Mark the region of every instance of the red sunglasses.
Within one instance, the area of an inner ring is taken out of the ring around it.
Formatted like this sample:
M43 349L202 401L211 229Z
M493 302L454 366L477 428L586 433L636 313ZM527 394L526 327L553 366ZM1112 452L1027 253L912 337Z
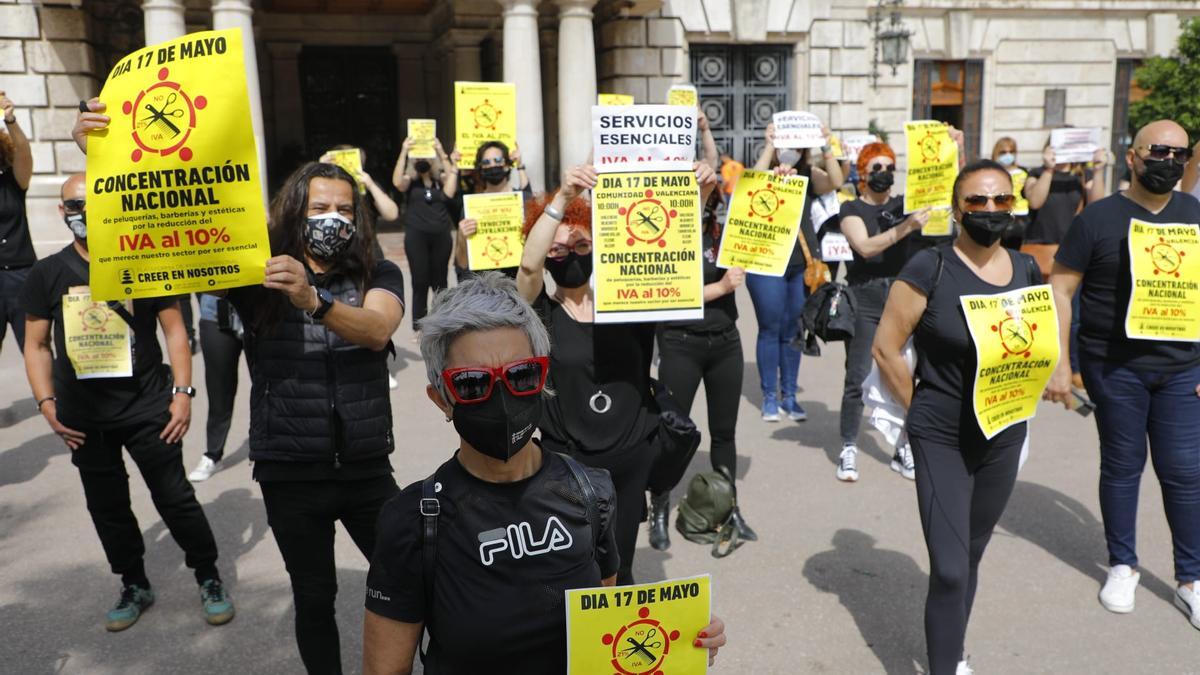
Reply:
M500 378L513 396L531 396L542 392L547 378L549 361L547 356L537 356L511 362L498 367L476 366L444 369L442 373L443 380L455 401L461 404L469 404L482 402L490 398L495 382Z

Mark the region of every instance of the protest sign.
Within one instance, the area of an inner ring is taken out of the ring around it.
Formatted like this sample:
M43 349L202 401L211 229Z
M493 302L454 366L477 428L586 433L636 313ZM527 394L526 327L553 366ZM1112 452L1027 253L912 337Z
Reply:
M413 142L409 151L409 158L436 158L436 150L434 144L434 140L436 136L436 119L409 119L407 123L407 135Z
M904 210L906 214L928 207L932 209L927 224L921 229L924 236L945 236L951 234L950 217L953 184L958 174L958 147L949 134L949 126L939 121L911 121L905 123L908 167L905 183Z
M699 191L694 172L687 171L665 172L606 173L599 176L592 204L595 313L595 323L611 323L698 319L703 317L703 280Z
M1182 341L1200 341L1200 225L1183 223L1161 224L1131 219L1128 241L1131 281L1131 291L1125 322L1126 336L1132 339Z
M826 263L837 262L848 262L853 261L853 252L846 237L842 234L837 232L829 232L821 239L821 260Z
M593 164L598 172L642 170L663 171L691 169L695 159L695 146L698 133L695 108L660 105L634 105L630 106L592 106Z
M363 170L360 150L356 148L329 150L328 153L332 162L343 169L354 178L360 194L364 194L366 190L365 185L359 177Z
M1028 178L1028 173L1023 169L1015 167L1008 170L1013 183L1013 193L1015 200L1012 212L1016 216L1028 215L1030 210L1029 203L1024 194L1023 190Z
M748 170L743 172L737 183L729 206L716 263L720 268L741 267L750 273L779 277L783 275L795 246L806 204L808 178L803 176L779 177L772 172Z
M196 33L141 49L116 62L99 96L112 118L109 128L89 135L87 166L91 293L94 300L128 299L199 292L261 283L270 249L257 153L251 122L240 28Z
M774 113L773 117L774 131L774 139L773 143L776 148L791 148L798 149L823 147L826 143L822 122L817 116L809 112L797 111L784 111Z
M837 135L831 134L828 139L831 153L834 158L841 160L846 159L846 155L840 139Z
M878 137L873 134L859 134L857 135L847 135L842 140L846 159L851 162L857 161L860 150L868 144L878 142Z
M973 410L980 428L986 438L991 439L1005 429L1033 417L1042 394L1058 362L1060 346L1057 315L1050 285L1045 284L992 295L963 295L960 301L975 350L977 363L973 387Z
M476 220L477 231L467 239L468 267L474 271L515 267L520 264L523 248L522 230L524 219L524 209L523 198L521 192L508 192L468 194L464 196L464 218Z
M707 672L708 649L694 647L693 642L711 620L711 579L708 575L636 585L566 590L566 610L568 675L616 674L621 675L702 675Z
M455 82L455 135L457 148L461 154L460 168L466 170L474 169L475 156L479 146L488 141L501 141L511 150L516 146L516 90L514 84L499 82L460 82Z
M686 107L696 108L698 104L698 96L696 88L691 85L674 85L669 89L666 103L669 105L688 106Z
M72 287L62 300L62 312L65 348L76 378L81 380L98 378L127 377L132 376L132 334L129 324L104 302L93 301L89 288L85 287Z
M1050 144L1055 153L1055 162L1061 164L1081 162L1086 163L1092 161L1095 151L1101 147L1101 128L1059 128L1051 131Z
M598 105L605 106L622 106L633 105L635 102L633 95L617 94L610 94L600 93L598 96Z

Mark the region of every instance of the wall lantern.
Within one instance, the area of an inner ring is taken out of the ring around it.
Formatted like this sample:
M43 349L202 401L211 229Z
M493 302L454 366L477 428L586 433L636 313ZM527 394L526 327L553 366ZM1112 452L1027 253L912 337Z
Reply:
M880 64L891 66L893 76L897 74L899 66L907 62L911 36L913 32L907 29L901 21L899 8L903 0L878 0L870 20L874 34L874 54L872 74L872 87L878 87L879 69ZM885 13L889 14L886 23L884 17Z

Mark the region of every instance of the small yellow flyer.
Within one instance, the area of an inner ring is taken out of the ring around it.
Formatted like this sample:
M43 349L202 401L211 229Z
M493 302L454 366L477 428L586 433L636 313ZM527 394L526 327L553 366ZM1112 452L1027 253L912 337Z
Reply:
M709 575L628 586L566 590L568 675L702 675L707 672L708 649L694 647L696 636L709 624L711 616L711 579Z
M782 178L772 172L748 170L743 172L736 185L727 213L727 220L723 230L717 262L718 268L743 267L747 272L771 276L783 276L799 233L806 202L808 179L802 176Z
M1060 349L1057 314L1050 285L1044 284L991 295L963 295L960 299L977 357L977 366L973 387L973 408L979 427L986 438L991 439L1006 428L1032 418L1046 386L1058 362Z
M470 270L476 271L515 267L520 264L523 248L522 230L524 219L523 195L519 192L502 192L464 195L464 218L477 221L477 231L467 239L468 265Z
M911 121L905 123L908 168L905 182L904 203L904 213L908 214L927 207L931 207L930 218L922 230L924 236L946 236L951 234L950 217L953 184L958 174L958 147L949 134L949 127L941 121Z
M360 194L364 194L366 190L365 185L359 177L363 170L360 151L356 148L351 148L347 149L338 149L328 151L333 163L342 168L354 178Z
M1200 341L1200 225L1179 223L1161 224L1131 219L1128 241L1132 285L1125 323L1126 336L1132 339L1175 341Z
M436 119L414 119L407 120L407 135L413 142L408 155L413 158L432 158L436 157L434 142L436 135Z
M695 107L698 105L698 96L696 88L691 85L674 85L669 89L666 103L669 105L677 105Z
M130 326L106 303L94 301L87 287L76 287L62 297L62 310L65 348L77 379L89 379L127 377L132 376L132 338Z
M634 105L635 101L633 95L619 94L612 94L600 93L598 96L598 105L605 106L619 106Z
M516 143L516 89L514 84L501 82L455 82L455 135L457 148L461 154L459 165L461 169L473 169L477 147L488 141L501 141L512 151Z
M1017 216L1028 215L1030 210L1029 203L1023 194L1023 190L1028 178L1028 174L1024 169L1013 167L1009 171L1013 184L1013 193L1015 201L1012 213Z

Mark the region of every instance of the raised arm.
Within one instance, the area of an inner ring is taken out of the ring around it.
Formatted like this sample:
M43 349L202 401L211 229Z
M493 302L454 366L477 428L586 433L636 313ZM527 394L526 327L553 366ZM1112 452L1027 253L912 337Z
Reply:
M363 183L372 196L376 207L382 220L393 221L399 217L399 207L391 198L373 179L365 170L359 173L359 178Z
M402 144L402 148L394 167L392 181L393 184L400 193L406 193L413 177L408 164L408 154L412 145L412 138L405 138Z
M509 157L512 166L517 170L519 178L519 190L524 191L529 185L530 181L527 173L525 164L522 160L520 149L518 144L514 143L514 146L510 152Z
M812 174L813 188L816 194L823 195L838 189L844 183L844 175L840 164L833 154L829 144L831 133L828 127L823 127L826 143L821 150L821 166L813 165Z
M22 190L28 190L33 172L33 162L31 146L29 140L15 118L15 103L0 89L0 107L7 130L13 146L12 171L18 185Z
M1043 173L1034 180L1027 180L1023 191L1031 209L1040 209L1045 203L1049 195L1056 164L1056 154L1052 147L1047 146L1042 152L1043 166Z
M774 138L775 129L772 121L767 126L764 134L765 142L759 157L752 168L758 171L765 171L769 169L775 153Z
M702 157L704 162L711 166L715 171L719 171L720 161L714 137L712 135L709 122L703 110L698 108L697 113L697 117L703 153Z
M903 355L904 345L913 333L927 305L927 297L906 281L897 281L892 284L872 346L872 354L880 370L881 377L895 399L907 409L911 404L913 393L913 376Z
M1106 196L1106 181L1107 149L1103 148L1098 148L1095 152L1093 158L1092 177L1085 185L1087 191L1085 204L1089 204L1099 200Z
M448 156L445 152L440 140L435 137L434 145L441 167L440 176L443 186L443 193L447 199L453 199L457 194L459 187L459 168L458 163L461 156L457 148Z
M557 228L561 221L550 215L549 211L553 210L563 214L567 206L583 191L595 187L599 176L592 165L581 165L569 169L564 173L561 187L531 229L526 239L521 261L516 280L519 291L526 301L533 303L541 292L544 286L543 275L546 257L554 240Z
M107 128L110 122L110 117L102 113L106 110L106 105L97 98L93 98L86 102L87 112L80 112L72 131L72 137L82 152L86 155L88 136L90 132Z

